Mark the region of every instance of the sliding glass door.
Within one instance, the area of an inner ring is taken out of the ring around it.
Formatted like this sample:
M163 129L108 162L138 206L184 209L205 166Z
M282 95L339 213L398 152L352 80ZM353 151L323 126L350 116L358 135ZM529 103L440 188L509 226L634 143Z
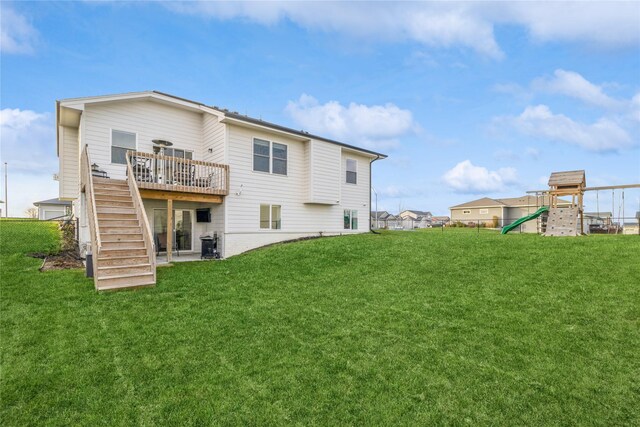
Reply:
M177 209L173 211L173 223L172 227L174 247L180 251L191 251L193 247L193 211ZM154 209L153 222L154 239L156 243L158 252L166 252L167 246L167 209Z

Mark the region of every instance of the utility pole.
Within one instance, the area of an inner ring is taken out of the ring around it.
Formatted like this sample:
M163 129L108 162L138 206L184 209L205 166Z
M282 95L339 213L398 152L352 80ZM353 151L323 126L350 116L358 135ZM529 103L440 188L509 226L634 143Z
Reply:
M377 193L374 187L371 187L371 188L375 195L375 207L376 225L376 229L379 229L379 221L378 207L377 200Z
M8 167L7 162L4 163L5 169L5 181L4 179L5 185L5 218L8 218L8 195L7 191L8 187L7 182L7 171Z

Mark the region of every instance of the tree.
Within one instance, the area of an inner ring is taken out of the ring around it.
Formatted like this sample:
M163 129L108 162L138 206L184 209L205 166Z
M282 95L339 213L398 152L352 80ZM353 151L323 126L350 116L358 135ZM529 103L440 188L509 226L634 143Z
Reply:
M24 210L27 218L31 218L33 219L38 218L38 209L34 207Z

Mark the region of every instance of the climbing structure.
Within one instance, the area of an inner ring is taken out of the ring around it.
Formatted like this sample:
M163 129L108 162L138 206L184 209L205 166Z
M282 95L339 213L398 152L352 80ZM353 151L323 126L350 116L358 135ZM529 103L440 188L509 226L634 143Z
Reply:
M551 174L548 184L550 188L548 192L549 196L549 213L546 226L545 236L575 236L582 233L584 224L583 197L586 186L585 170L575 171L555 172ZM558 207L558 196L572 196L571 207Z

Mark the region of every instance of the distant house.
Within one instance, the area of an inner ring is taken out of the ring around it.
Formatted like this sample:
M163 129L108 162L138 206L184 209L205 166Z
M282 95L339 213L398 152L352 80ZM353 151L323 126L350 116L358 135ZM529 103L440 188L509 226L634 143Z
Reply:
M590 226L595 225L599 225L605 227L612 226L612 218L613 216L611 212L584 212L584 217L585 225Z
M432 226L443 226L447 225L450 221L450 217L446 216L432 216L431 221L432 219Z
M426 228L431 227L432 216L431 212L426 211L410 210L401 211L398 216L402 219L404 228L410 228L408 229L419 228Z
M488 227L493 227L500 228L513 222L520 218L535 212L540 207L545 206L549 206L549 198L527 195L522 197L498 199L486 197L450 207L451 217L451 223L460 222L466 224L483 224ZM529 232L534 233L538 231L538 221L530 221L522 224L521 232ZM570 206L572 202L563 200L558 200L558 206Z
M71 213L72 201L65 201L55 198L32 203L38 208L38 220L65 219L69 217Z
M391 229L396 228L399 222L399 218L396 216L386 211L372 211L371 216L371 226L374 228L385 229L383 228Z
M71 202L66 200L54 199L50 199L46 200L42 200L38 202L34 202L33 205L38 208L38 219L42 220L57 219L67 219L71 214Z

